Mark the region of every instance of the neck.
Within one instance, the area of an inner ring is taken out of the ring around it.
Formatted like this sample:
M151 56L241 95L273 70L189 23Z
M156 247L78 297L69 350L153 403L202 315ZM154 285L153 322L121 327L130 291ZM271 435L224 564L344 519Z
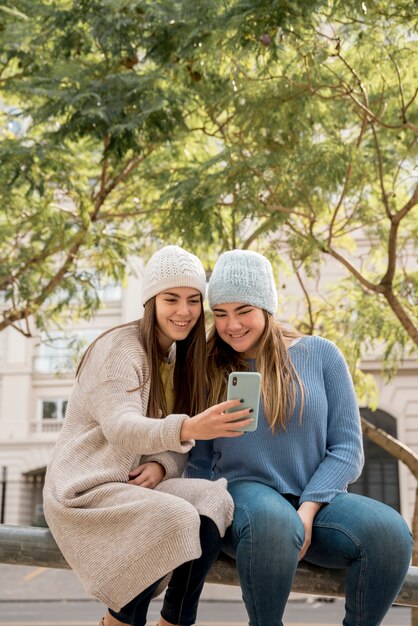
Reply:
M167 338L162 338L158 332L157 338L158 336L158 346L160 355L164 357L169 355L170 350L171 346L173 345L174 341Z

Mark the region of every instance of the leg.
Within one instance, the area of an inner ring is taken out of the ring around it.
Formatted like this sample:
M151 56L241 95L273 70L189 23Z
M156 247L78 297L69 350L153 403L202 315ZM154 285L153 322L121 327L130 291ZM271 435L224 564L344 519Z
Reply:
M189 626L195 624L199 600L208 571L220 552L222 541L217 527L213 521L207 517L201 515L200 538L202 553L200 558L183 564L174 570L165 594L161 615L164 620L171 624L181 624L181 626Z
M314 522L311 545L304 559L321 566L335 568L347 568L346 601L346 613L343 626L378 626L390 608L401 587L409 566L412 552L412 538L406 522L394 509L375 500L354 494L339 494L319 511Z
M304 539L304 530L303 525L294 507L285 498L272 489L260 483L243 481L229 485L229 490L234 500L235 507L234 520L226 535L224 551L235 558L244 601L249 618L249 626L282 626L282 617L288 598L297 566L299 553Z
M143 591L118 612L108 609L109 615L105 616L104 621L104 626L117 626L117 624L128 624L132 626L145 626L147 621L147 614L149 606L160 580L158 580Z

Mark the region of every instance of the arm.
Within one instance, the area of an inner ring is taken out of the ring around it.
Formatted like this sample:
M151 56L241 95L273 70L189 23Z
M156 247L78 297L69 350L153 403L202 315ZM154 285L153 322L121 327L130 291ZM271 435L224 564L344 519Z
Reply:
M343 356L333 343L326 342L323 358L323 378L324 384L322 392L326 394L328 408L327 421L327 435L326 454L301 495L300 502L330 502L337 493L346 491L347 485L357 479L361 472L364 461L360 417L356 395L348 367Z
M140 344L135 344L130 335L119 332L110 334L95 345L82 373L80 385L85 391L85 409L88 416L99 424L105 438L113 445L127 452L149 455L171 452L185 453L193 446L195 439L242 436L242 432L238 430L230 415L225 414L226 409L238 406L240 400L228 401L217 405L191 418L186 415L171 414L163 419L147 418L143 413L147 397L142 397L146 390L146 385L140 386L140 381L147 378L147 371L144 363L145 355ZM249 425L253 420L248 417L248 408L234 413L234 419L244 418L240 426ZM170 471L179 471L173 466L166 468Z
M129 452L148 455L153 455L169 451L183 453L188 452L194 444L195 439L210 439L218 437L238 437L244 434L232 420L248 416L248 409L235 412L233 417L223 412L227 409L239 405L239 400L225 401L191 418L186 415L171 414L163 419L154 419L141 415L140 407L142 406L140 390L128 391L133 388L133 380L106 380L89 391L86 405L89 415L99 423L107 440L117 447ZM173 459L166 458L161 464L165 467L168 474L180 472L182 461L177 457ZM252 423L252 417L240 422L239 426ZM161 462L153 456L152 460Z
M90 390L87 395L86 409L92 418L99 423L106 439L115 446L129 452L140 454L151 454L169 451L186 452L192 447L193 441L182 441L181 432L183 422L189 419L187 415L170 415L163 419L155 419L147 417L141 414L142 399L140 390L130 391L133 387L133 380L119 379L104 381Z
M142 463L156 462L162 466L164 472L162 480L167 480L165 479L180 477L182 474L187 462L188 455L184 453L172 452L165 452L157 454L145 455L141 458Z

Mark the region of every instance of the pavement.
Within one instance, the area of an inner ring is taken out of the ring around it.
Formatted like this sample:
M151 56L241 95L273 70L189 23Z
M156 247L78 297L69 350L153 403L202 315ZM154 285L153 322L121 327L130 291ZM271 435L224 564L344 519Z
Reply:
M0 602L24 600L55 600L59 598L65 600L86 600L91 598L84 589L75 573L71 570L62 570L38 567L0 564ZM212 600L241 600L241 595L239 587L214 584L206 584L202 596Z
M62 599L62 600L81 601L90 600L91 596L85 591L75 573L71 570L64 570L36 567L0 564L0 602L21 601L44 601ZM200 599L208 601L221 601L238 602L242 601L240 588L236 586L206 583ZM292 593L289 600L301 601L306 599L305 595Z

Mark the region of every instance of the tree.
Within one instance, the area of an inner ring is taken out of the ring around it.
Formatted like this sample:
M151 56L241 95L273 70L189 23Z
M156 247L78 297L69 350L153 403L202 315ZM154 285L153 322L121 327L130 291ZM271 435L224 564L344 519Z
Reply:
M20 2L17 10L4 12L5 37L2 50L3 116L3 140L0 150L1 192L2 213L0 227L1 254L0 286L5 304L0 329L12 325L27 334L31 333L28 320L34 315L36 327L43 328L70 306L84 316L91 315L98 307L97 287L101 277L122 278L127 257L143 244L148 233L149 221L138 190L143 184L145 192L146 161L151 158L159 144L168 142L181 126L181 101L152 61L144 61L139 71L132 70L139 61L136 55L144 28L139 3L62 2L57 4ZM25 320L25 327L15 325L20 320Z
M351 291L337 319L325 302L308 307L311 314L304 324L309 333L326 324L329 331L341 334L357 320L352 342L359 346L366 338L386 341L386 363L418 345L418 318L416 313L418 274L414 265L418 228L417 207L418 189L415 167L418 135L416 70L418 65L413 32L412 12L408 4L398 3L377 3L359 10L355 3L332 3L331 11L323 10L306 26L296 21L287 30L271 21L265 24L266 38L257 37L230 63L235 48L217 46L197 48L192 67L205 67L195 89L199 113L189 120L189 148L193 156L181 169L167 171L168 191L161 197L161 205L171 209L167 231L179 225L190 242L199 238L217 248L259 246L273 254L287 250L294 268L317 274L323 256L331 256L347 270ZM370 249L357 252L359 235L371 242ZM199 212L205 212L205 227L190 219ZM350 352L358 359L359 349Z
M0 83L2 87L1 124L3 139L0 149L0 188L2 212L0 219L0 287L4 303L0 330L12 325L25 334L31 334L30 318L34 317L36 327L41 328L58 320L71 306L71 315L91 315L99 305L96 288L102 278L122 279L127 256L142 250L151 237L159 241L168 209L154 207L162 185L161 160L167 159L175 165L187 126L186 119L190 115L191 89L198 80L192 57L202 38L210 39L211 27L234 23L235 33L240 24L250 24L255 11L239 1L226 4L202 2L186 3L116 0L62 0L58 2L20 0L0 5L2 40L0 55ZM259 2L258 10L273 10L285 22L298 14L305 16L316 7L316 3L296 2L289 8L286 2Z
M176 240L202 255L209 270L216 253L231 247L252 247L266 252L285 273L285 261L298 276L306 296L307 314L297 321L307 333L320 331L340 340L354 372L365 347L378 340L386 346L385 361L390 374L401 357L418 346L416 243L418 234L416 161L418 125L417 53L415 43L417 20L411 0L361 2L350 0L230 0L220 1L152 0L20 0L0 4L0 133L0 289L3 299L1 329L12 326L29 335L31 316L42 330L71 308L71 314L91 315L98 306L96 285L106 277L122 280L127 257L166 240ZM317 276L326 257L333 257L346 271L347 278L325 297L312 298L305 279ZM359 248L359 236L371 245ZM379 438L371 429L367 436Z
M179 224L191 241L199 237L207 244L223 248L256 246L280 257L285 249L303 287L303 274L318 275L322 257L331 256L347 270L347 280L339 285L335 298L314 302L305 288L308 314L303 324L308 333L324 330L329 337L336 333L354 370L365 350L374 340L385 344L385 362L391 375L403 354L416 351L418 344L416 245L418 232L416 163L418 126L416 103L418 92L416 82L417 58L410 7L403 3L375 3L369 11L363 2L360 15L355 5L334 3L330 13L322 12L312 26L285 29L269 21L265 34L255 39L234 65L227 63L232 54L219 47L213 66L199 49L192 65L205 67L195 89L200 111L190 123L190 147L206 145L205 151L194 148L195 159L166 179L171 186L161 198L161 204L172 209L170 229ZM363 434L404 462L418 479L417 456L363 419ZM206 211L207 225L186 229L186 221L197 210ZM367 240L369 247L358 250L359 234ZM418 525L417 508L413 520L414 533ZM343 303L335 316L335 302ZM418 616L414 610L413 621L418 624ZM206 54L214 62L213 50Z

